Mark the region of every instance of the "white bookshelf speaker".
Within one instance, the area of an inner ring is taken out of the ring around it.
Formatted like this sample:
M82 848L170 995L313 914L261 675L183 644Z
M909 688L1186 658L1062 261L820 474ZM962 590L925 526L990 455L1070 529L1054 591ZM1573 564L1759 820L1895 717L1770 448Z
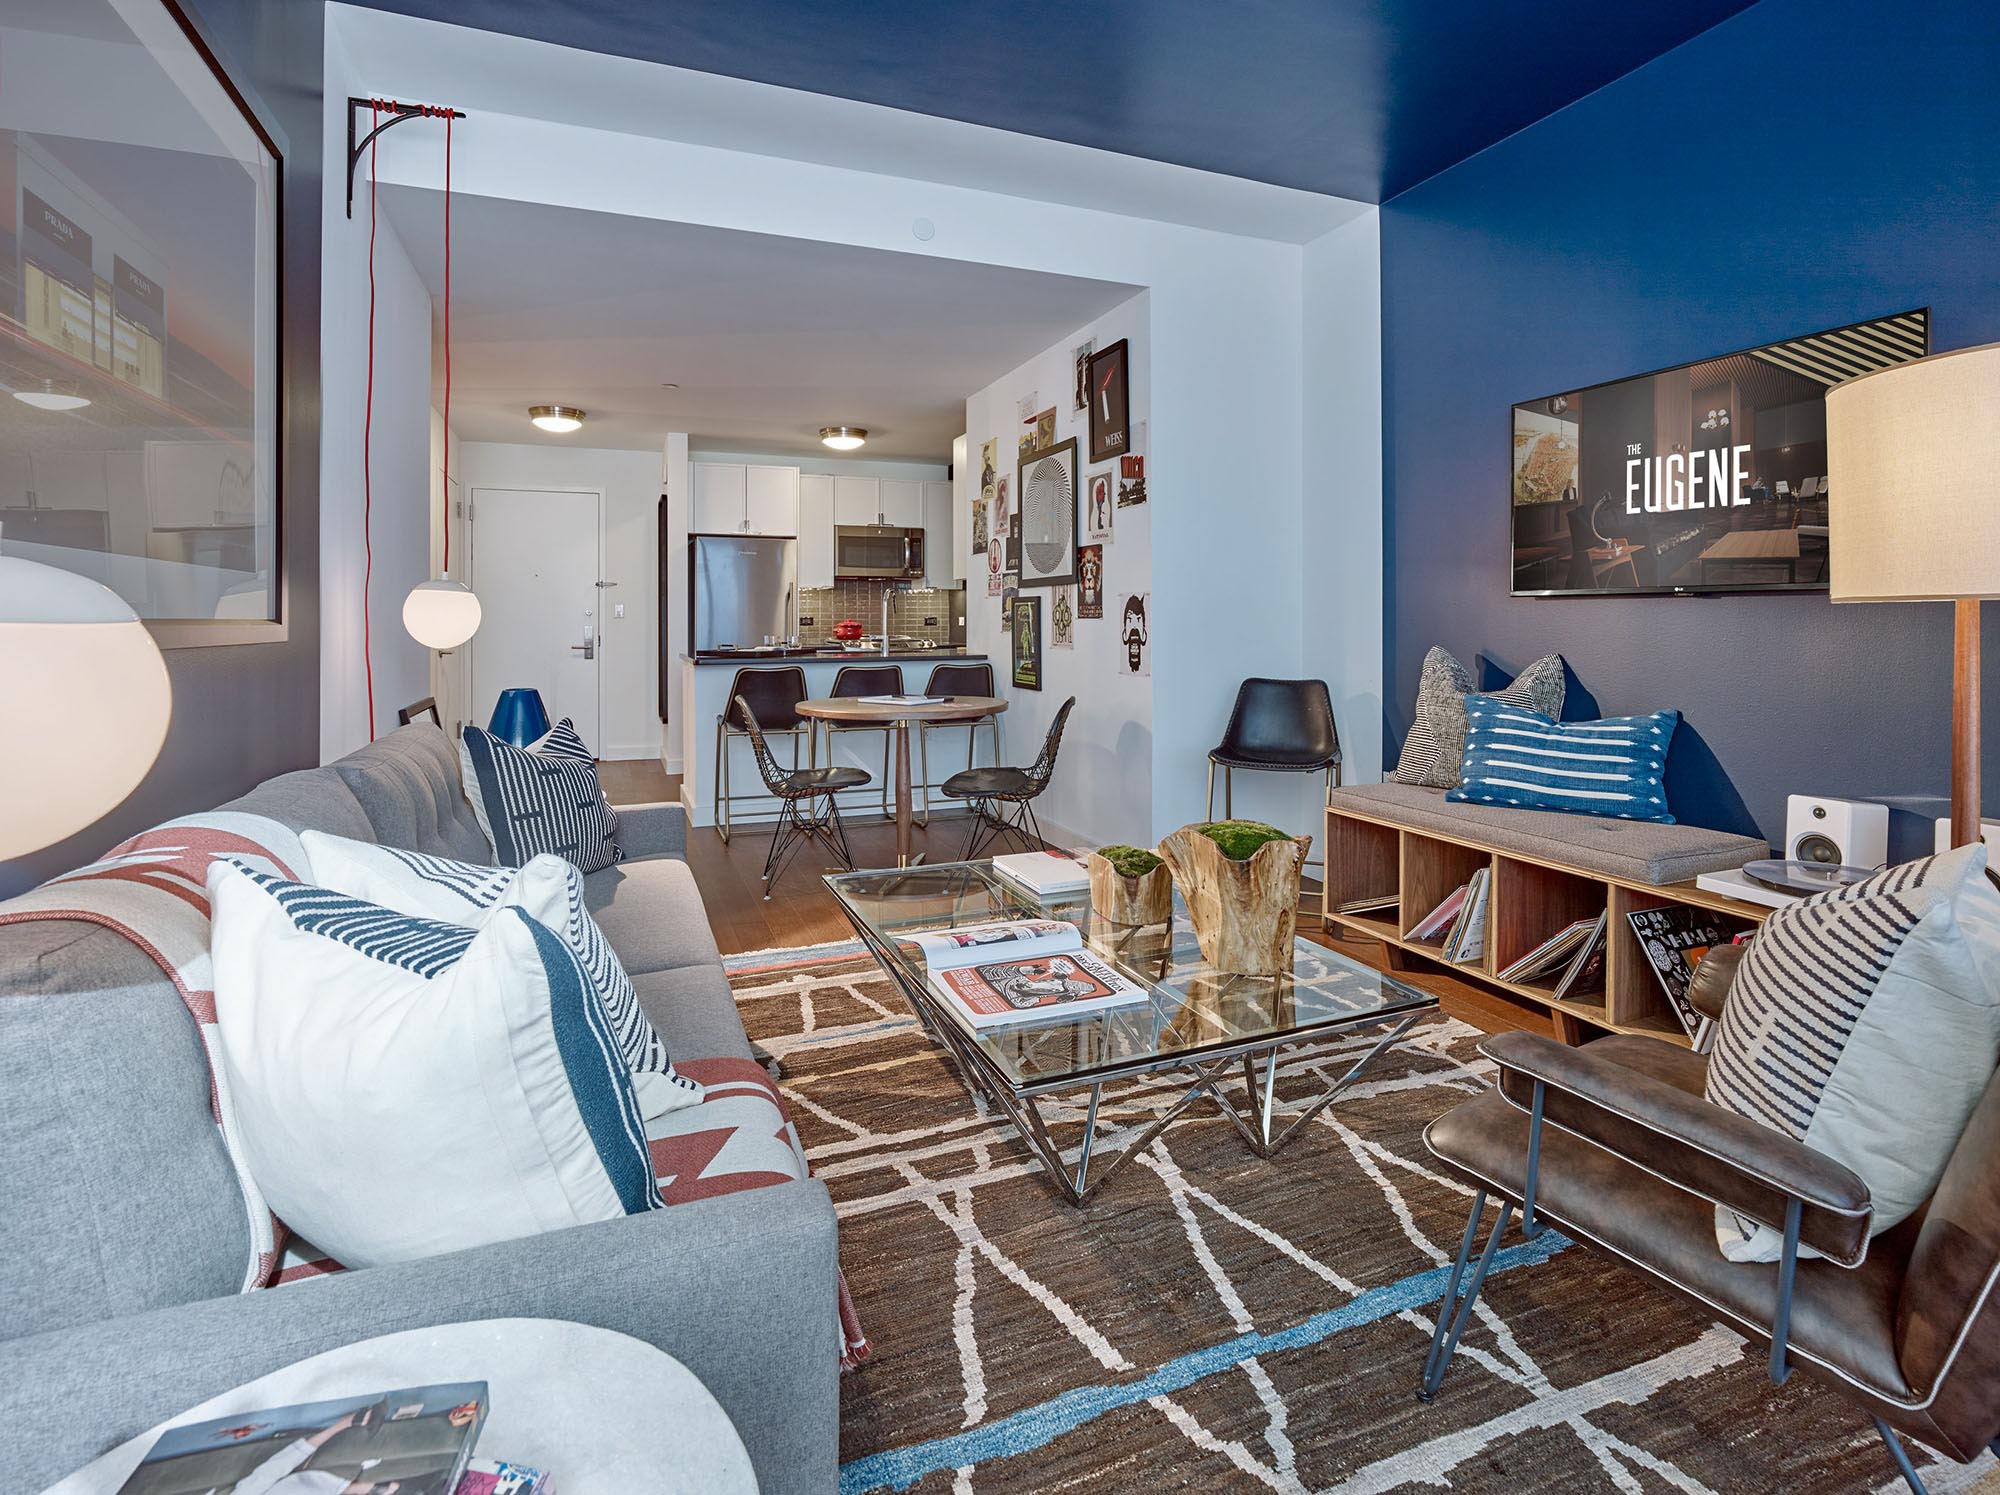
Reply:
M1791 860L1872 868L1882 867L1887 861L1888 807L1879 804L1792 794L1787 801L1785 856Z

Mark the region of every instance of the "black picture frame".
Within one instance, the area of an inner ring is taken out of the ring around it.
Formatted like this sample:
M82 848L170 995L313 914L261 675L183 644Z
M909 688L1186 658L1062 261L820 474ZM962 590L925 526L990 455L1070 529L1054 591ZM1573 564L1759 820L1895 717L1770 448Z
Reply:
M1019 540L1017 568L1023 589L1075 584L1078 541L1078 444L1075 437L1022 454L1018 462L1015 519ZM1038 523L1052 508L1055 524L1053 531L1043 532ZM1030 532L1030 513L1036 515L1037 528ZM1051 545L1059 546L1059 554L1049 554Z
M1016 688L1038 691L1042 690L1042 598L1018 596L1013 601L1009 621L1012 650L1012 683Z
M1129 367L1129 348L1127 339L1119 339L1092 354L1086 363L1090 397L1088 416L1089 459L1093 465L1126 455L1131 449Z
M231 442L212 408L181 408L172 389L30 339L23 347L51 363L44 374L89 390L99 409L90 418L110 429L157 427L145 440L178 446L173 458L185 469L212 467L218 498L211 509L149 518L146 539L186 548L185 575L197 577L227 555L226 569L245 577L216 596L183 597L165 583L150 607L134 602L142 622L162 650L281 643L290 639L287 472L293 457L291 375L287 336L289 143L273 111L233 70L193 7L180 0L154 0L161 25L131 21L141 50L180 98L209 121L225 151L209 160L226 161L232 140L259 181L245 197L242 233L254 246L255 277L247 283L244 346L250 350L242 442ZM175 284L138 264L115 264L109 280L113 317L121 294L152 305L167 300L162 347L173 334ZM182 554L102 547L108 555L151 567L184 561ZM206 472L181 484L186 493L211 484ZM86 204L101 214L118 212L119 202ZM121 241L106 231L99 246L112 253ZM33 136L32 120L13 125L15 135ZM241 495L251 500L242 513L232 507Z

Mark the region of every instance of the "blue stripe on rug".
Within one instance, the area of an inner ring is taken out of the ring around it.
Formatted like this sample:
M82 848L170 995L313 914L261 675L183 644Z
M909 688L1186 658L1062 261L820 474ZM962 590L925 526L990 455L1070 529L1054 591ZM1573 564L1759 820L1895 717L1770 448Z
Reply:
M1340 1332L1440 1300L1451 1268L1442 1265L1366 1292L1342 1306L1274 1334L1248 1333L1172 1359L1140 1380L1112 1385L1083 1386L963 1433L858 1458L840 1466L841 1495L858 1495L881 1488L906 1489L925 1476L1033 1451L1107 1413L1179 1390L1255 1356L1311 1346ZM1499 1252L1488 1276L1521 1266L1542 1264L1572 1243L1552 1228L1536 1238ZM1413 1393L1422 1366L1413 1342L1410 1370Z
M796 947L774 947L724 956L722 961L725 972L732 975L824 962L867 953L867 946L857 938Z

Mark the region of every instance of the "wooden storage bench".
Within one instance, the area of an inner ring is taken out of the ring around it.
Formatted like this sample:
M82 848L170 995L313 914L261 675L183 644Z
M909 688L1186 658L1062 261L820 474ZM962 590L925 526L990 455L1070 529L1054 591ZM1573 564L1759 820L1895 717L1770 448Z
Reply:
M1700 890L1692 880L1701 873L1730 869L1771 853L1762 841L1706 829L1447 802L1442 790L1390 783L1334 789L1326 813L1326 922L1346 932L1378 938L1398 954L1436 962L1436 968L1546 1008L1564 1040L1579 1043L1599 1030L1647 1034L1688 1042L1625 915L1637 909L1680 904L1712 911L1727 927L1750 929L1771 910ZM1604 988L1583 997L1554 998L1552 982L1501 981L1497 974L1567 923L1608 911ZM1436 946L1410 940L1409 931L1482 866L1491 877L1483 955L1473 964L1444 963ZM1394 896L1394 905L1343 913L1342 905Z

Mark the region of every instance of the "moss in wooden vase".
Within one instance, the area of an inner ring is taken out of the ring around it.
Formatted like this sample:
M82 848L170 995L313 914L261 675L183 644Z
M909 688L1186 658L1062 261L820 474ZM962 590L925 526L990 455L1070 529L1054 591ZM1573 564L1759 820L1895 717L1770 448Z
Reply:
M1142 877L1163 865L1163 858L1148 850L1127 845L1114 845L1099 848L1096 854L1105 859L1121 877L1130 878Z
M1247 861L1263 846L1273 841L1288 841L1293 839L1288 833L1259 821L1229 820L1201 825L1196 829L1216 844L1226 857L1233 861Z

